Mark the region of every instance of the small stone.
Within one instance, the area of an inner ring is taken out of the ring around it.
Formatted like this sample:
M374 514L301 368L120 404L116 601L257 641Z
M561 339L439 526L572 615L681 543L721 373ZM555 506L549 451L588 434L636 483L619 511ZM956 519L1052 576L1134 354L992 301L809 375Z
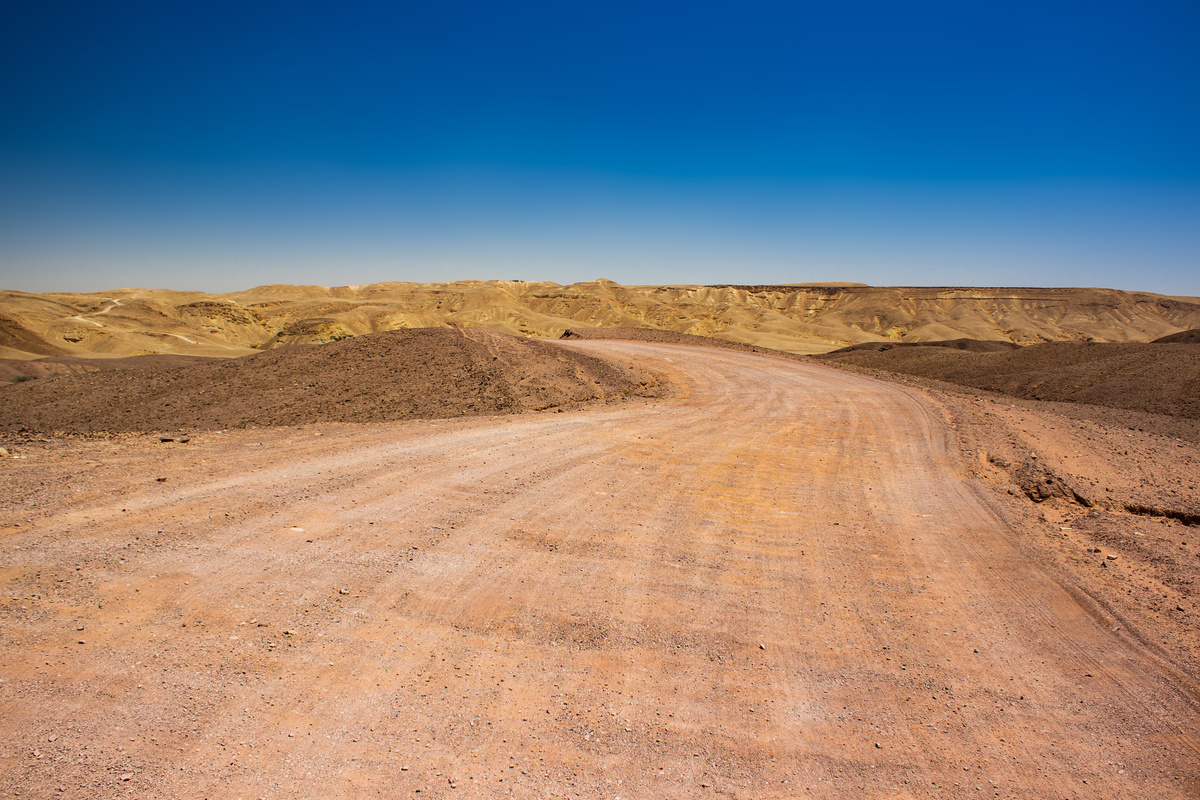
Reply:
M875 742L873 746L877 749L881 749L881 745L879 742Z
M765 646L764 644L760 644L759 646L760 650L765 650Z
M128 782L132 779L133 775L132 773L125 773L120 776L120 780L124 782Z
M80 645L82 645L86 643L86 641L81 639L76 642Z
M164 477L158 477L157 479L156 477L156 482L166 482L168 478Z
M340 595L347 595L350 593L348 589L343 588L338 590Z
M1117 560L1118 556L1114 554L1107 554L1106 557L1107 560Z

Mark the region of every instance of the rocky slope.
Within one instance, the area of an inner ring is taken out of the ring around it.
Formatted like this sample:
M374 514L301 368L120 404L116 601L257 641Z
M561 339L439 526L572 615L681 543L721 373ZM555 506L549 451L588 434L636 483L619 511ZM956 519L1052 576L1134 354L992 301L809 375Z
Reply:
M569 285L512 281L469 281L440 284L391 283L336 287L274 285L221 295L161 290L127 289L88 294L0 292L0 358L30 359L57 354L104 357L165 353L229 357L295 343L324 343L387 330L426 327L482 327L524 336L556 338L571 327L633 327L704 336L798 353L819 353L856 343L975 339L1026 344L1047 341L1143 342L1200 327L1200 299L1101 289L871 287L852 285L810 286L622 286L605 279Z
M78 370L13 384L1 389L0 431L87 434L150 431L190 431L328 422L375 422L516 413L634 395L645 396L658 392L656 376L548 342L485 330L420 329L367 335L323 346L296 346L234 359L189 359L163 356L109 360L126 368Z

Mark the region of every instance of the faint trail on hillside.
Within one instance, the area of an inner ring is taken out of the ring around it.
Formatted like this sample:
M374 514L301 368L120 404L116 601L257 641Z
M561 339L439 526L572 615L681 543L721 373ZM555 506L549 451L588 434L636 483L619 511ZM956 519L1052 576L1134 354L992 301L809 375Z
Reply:
M105 327L103 324L87 318L83 314L66 318L94 325L101 328ZM107 314L114 308L121 305L121 299L113 299L110 305L92 315L97 316Z

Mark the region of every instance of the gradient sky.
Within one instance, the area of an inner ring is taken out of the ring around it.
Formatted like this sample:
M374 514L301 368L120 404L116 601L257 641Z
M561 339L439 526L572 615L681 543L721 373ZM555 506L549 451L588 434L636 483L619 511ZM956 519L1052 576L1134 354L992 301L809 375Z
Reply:
M325 284L501 278L570 282L605 276L622 283L758 283L855 280L876 284L1102 286L1200 296L1200 4L1196 0L927 2L657 2L141 3L7 3L0 15L0 289L87 291L132 286L228 291L273 282Z

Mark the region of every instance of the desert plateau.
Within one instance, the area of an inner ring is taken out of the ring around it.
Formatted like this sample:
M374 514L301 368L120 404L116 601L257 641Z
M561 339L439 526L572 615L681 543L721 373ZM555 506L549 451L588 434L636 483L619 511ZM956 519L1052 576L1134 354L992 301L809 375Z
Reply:
M0 798L24 798L1116 798L1200 797L1200 299L1101 289L817 285L625 286L600 280L570 285L505 281L327 287L275 285L221 295L135 288L88 294L0 292Z

